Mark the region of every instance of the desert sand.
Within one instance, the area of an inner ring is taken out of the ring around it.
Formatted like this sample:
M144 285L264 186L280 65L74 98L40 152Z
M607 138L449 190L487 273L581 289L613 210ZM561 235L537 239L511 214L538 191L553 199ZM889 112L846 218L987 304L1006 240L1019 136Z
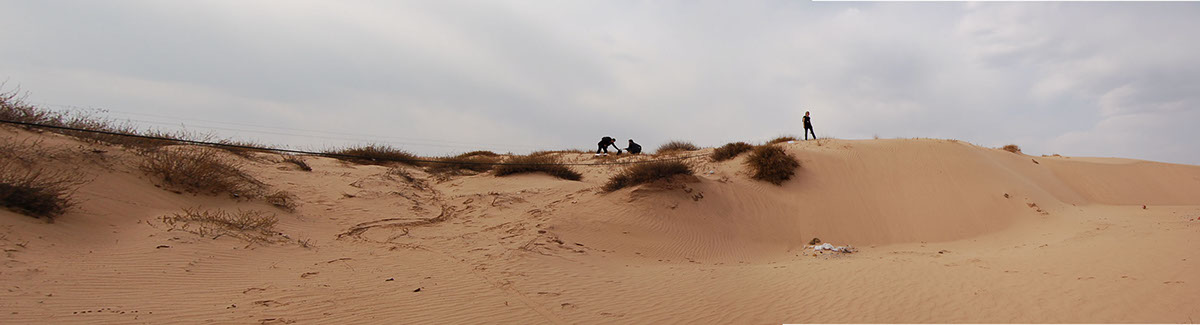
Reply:
M507 323L519 324L684 323L760 324L822 322L1051 323L1195 323L1200 312L1200 167L1128 159L1029 156L952 140L921 139L804 141L780 145L803 164L795 178L778 186L749 179L742 157L716 164L707 158L686 159L698 175L605 193L599 188L620 166L577 167L583 181L565 181L545 175L432 175L417 167L361 165L323 157L306 157L313 171L302 171L276 154L227 155L268 187L295 194L296 210L285 211L262 201L171 191L137 168L140 155L120 147L82 142L66 136L1 127L2 141L13 143L37 139L49 153L38 164L83 172L94 179L74 193L80 204L51 223L1 209L0 324L138 323L391 324ZM262 210L278 216L277 233L262 240L190 232L161 219L184 209ZM811 239L858 248L855 254L816 252L806 246ZM569 162L596 162L590 154L560 153Z

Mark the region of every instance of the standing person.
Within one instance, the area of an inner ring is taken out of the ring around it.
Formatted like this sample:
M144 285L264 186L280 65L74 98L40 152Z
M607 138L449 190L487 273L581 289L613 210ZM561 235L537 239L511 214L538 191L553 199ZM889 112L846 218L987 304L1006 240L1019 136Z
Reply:
M808 140L808 135L811 133L814 140L817 139L811 123L810 112L806 111L805 115L803 118L803 124L805 131L804 135L806 140Z
M635 143L633 139L629 139L628 142L628 147L625 149L632 154L640 154L642 148L639 144Z
M604 156L608 154L607 147L611 145L616 150L619 155L621 153L621 149L615 145L615 139L608 136L604 136L598 144L598 149L596 153L597 156L601 155L602 151Z

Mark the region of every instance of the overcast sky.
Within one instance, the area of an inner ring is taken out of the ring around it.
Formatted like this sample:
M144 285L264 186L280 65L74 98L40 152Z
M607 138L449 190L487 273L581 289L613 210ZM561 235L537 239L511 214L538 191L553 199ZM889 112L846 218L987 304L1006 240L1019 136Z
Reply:
M481 149L521 153L536 149L593 148L601 136L633 139L652 149L673 138L711 147L734 141L760 142L782 134L800 134L803 112L811 110L817 135L849 139L930 137L959 139L986 146L1018 144L1029 154L1123 157L1200 165L1200 3L817 3L802 1L151 1L0 1L0 79L28 94L25 100L54 109L101 108L100 116L130 120L145 127L211 132L221 137L316 149L353 143L387 143L422 154L437 155Z

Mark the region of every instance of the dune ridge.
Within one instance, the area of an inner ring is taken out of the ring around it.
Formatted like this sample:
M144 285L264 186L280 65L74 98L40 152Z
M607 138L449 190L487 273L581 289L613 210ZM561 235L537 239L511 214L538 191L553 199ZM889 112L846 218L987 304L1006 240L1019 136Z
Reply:
M75 192L81 203L53 224L0 209L0 246L6 250L0 273L0 323L186 322L255 323L450 323L465 322L524 323L698 322L715 323L852 322L1184 322L1200 315L1189 299L1200 294L1196 237L1200 222L1200 167L1116 158L1035 157L948 140L829 140L777 144L802 162L794 178L778 186L750 179L742 156L721 163L702 158L685 160L697 175L606 192L599 189L619 166L581 167L582 181L568 181L537 173L497 177L487 173L433 174L415 166L362 165L316 156L306 160L312 171L303 171L274 153L225 154L267 187L296 195L297 209L287 212L258 199L175 192L138 169L139 153L113 146L81 142L65 136L3 128L0 133L8 143L37 139L54 154L38 162L45 167L83 171L94 179ZM160 218L186 208L265 211L280 219L269 242L250 242L230 236L206 236L166 226ZM861 249L855 254L817 254L803 246L813 238ZM563 162L592 162L590 153L552 153ZM621 161L645 157L609 157Z

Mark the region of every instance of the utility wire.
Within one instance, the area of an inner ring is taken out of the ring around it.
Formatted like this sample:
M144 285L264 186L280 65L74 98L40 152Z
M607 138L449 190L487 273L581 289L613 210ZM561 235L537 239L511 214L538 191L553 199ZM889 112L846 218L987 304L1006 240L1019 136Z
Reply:
M207 146L220 147L299 154L337 158L356 159L376 161L385 161L415 163L433 163L467 165L491 165L502 166L506 165L519 166L591 166L630 165L666 161L674 161L706 156L701 154L661 159L602 163L499 163L456 161L447 161L424 159L392 158L380 158L324 152L317 152L291 149L260 147L232 144L171 138L85 129L61 126L16 121L0 120L0 123L5 123L23 126L64 130L147 139Z

